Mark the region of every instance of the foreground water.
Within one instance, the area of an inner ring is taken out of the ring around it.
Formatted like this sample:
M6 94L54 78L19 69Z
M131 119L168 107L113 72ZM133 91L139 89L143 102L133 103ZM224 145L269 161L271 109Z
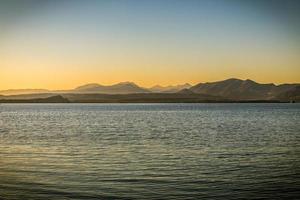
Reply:
M300 182L299 177L300 159L300 104L295 104L1 104L0 109L0 199L264 199L295 199L299 196Z

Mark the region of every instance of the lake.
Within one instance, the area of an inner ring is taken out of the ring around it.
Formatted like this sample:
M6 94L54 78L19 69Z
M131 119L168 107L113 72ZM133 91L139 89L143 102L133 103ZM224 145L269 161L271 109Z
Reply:
M226 104L0 104L0 199L195 199L296 199L300 194L300 104L231 104Z

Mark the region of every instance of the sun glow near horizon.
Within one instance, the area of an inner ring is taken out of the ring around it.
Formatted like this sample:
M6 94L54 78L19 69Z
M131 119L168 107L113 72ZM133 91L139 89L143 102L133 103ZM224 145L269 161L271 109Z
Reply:
M0 35L0 89L36 88L55 89L70 89L88 83L97 83L108 85L124 81L131 81L143 87L150 87L157 84L164 85L173 85L187 83L194 84L222 80L230 78L252 79L261 83L287 83L300 82L300 50L299 3L291 1L274 3L272 8L265 6L272 1L254 1L250 3L239 3L233 0L226 1L91 1L87 3L83 1L63 1L59 2L49 1L42 3L32 0L23 5L17 1L8 2L1 1L0 14L0 27L3 31Z

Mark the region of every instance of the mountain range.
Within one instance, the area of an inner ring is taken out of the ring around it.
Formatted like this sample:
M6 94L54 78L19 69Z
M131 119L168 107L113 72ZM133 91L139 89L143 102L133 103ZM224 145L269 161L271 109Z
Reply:
M0 95L14 95L27 94L50 93L90 93L111 94L120 94L143 93L174 93L179 91L183 89L189 88L193 85L191 85L187 83L182 85L168 86L163 86L157 85L150 88L143 88L132 82L122 82L112 85L103 85L96 83L92 83L83 85L75 88L71 90L58 90L36 89L16 89L4 90L0 91Z
M78 87L71 91L71 92L80 93L93 93L112 94L121 94L140 93L148 93L151 91L150 90L140 87L134 83L132 82L122 82L114 85L106 86L94 83L92 84L88 84L81 86Z
M133 97L139 100L138 96L145 98L160 98L161 100L165 98L172 98L172 101L177 98L200 98L205 97L205 100L213 99L214 100L219 99L233 101L246 101L267 100L290 101L300 101L300 83L290 84L286 84L276 85L272 83L268 84L261 84L249 79L245 80L233 78L226 80L214 82L200 83L193 86L187 83L182 85L170 86L165 87L157 85L150 88L144 88L139 86L132 82L122 82L117 84L106 86L95 83L83 85L70 90L56 90L36 89L6 90L0 91L0 95L6 95L4 96L0 96L0 99L15 99L30 98L30 96L34 98L39 98L43 97L47 98L54 95L62 95L67 98L68 94L81 94L85 95L92 94L123 95L127 95L127 97ZM121 98L121 96L100 96L107 98ZM155 94L166 94L164 95L153 95Z
M285 100L299 100L300 95L299 90L300 84L286 84L276 85L272 83L268 84L261 84L248 79L246 80L242 80L233 78L222 81L203 83L198 84L188 89L194 93L203 94L207 94L224 97L224 98L236 100L270 100L274 99Z

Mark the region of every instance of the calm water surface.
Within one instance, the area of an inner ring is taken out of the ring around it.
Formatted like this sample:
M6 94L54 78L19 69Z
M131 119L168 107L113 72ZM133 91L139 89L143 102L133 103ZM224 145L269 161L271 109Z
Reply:
M298 199L300 187L300 104L0 104L0 199L284 199Z

